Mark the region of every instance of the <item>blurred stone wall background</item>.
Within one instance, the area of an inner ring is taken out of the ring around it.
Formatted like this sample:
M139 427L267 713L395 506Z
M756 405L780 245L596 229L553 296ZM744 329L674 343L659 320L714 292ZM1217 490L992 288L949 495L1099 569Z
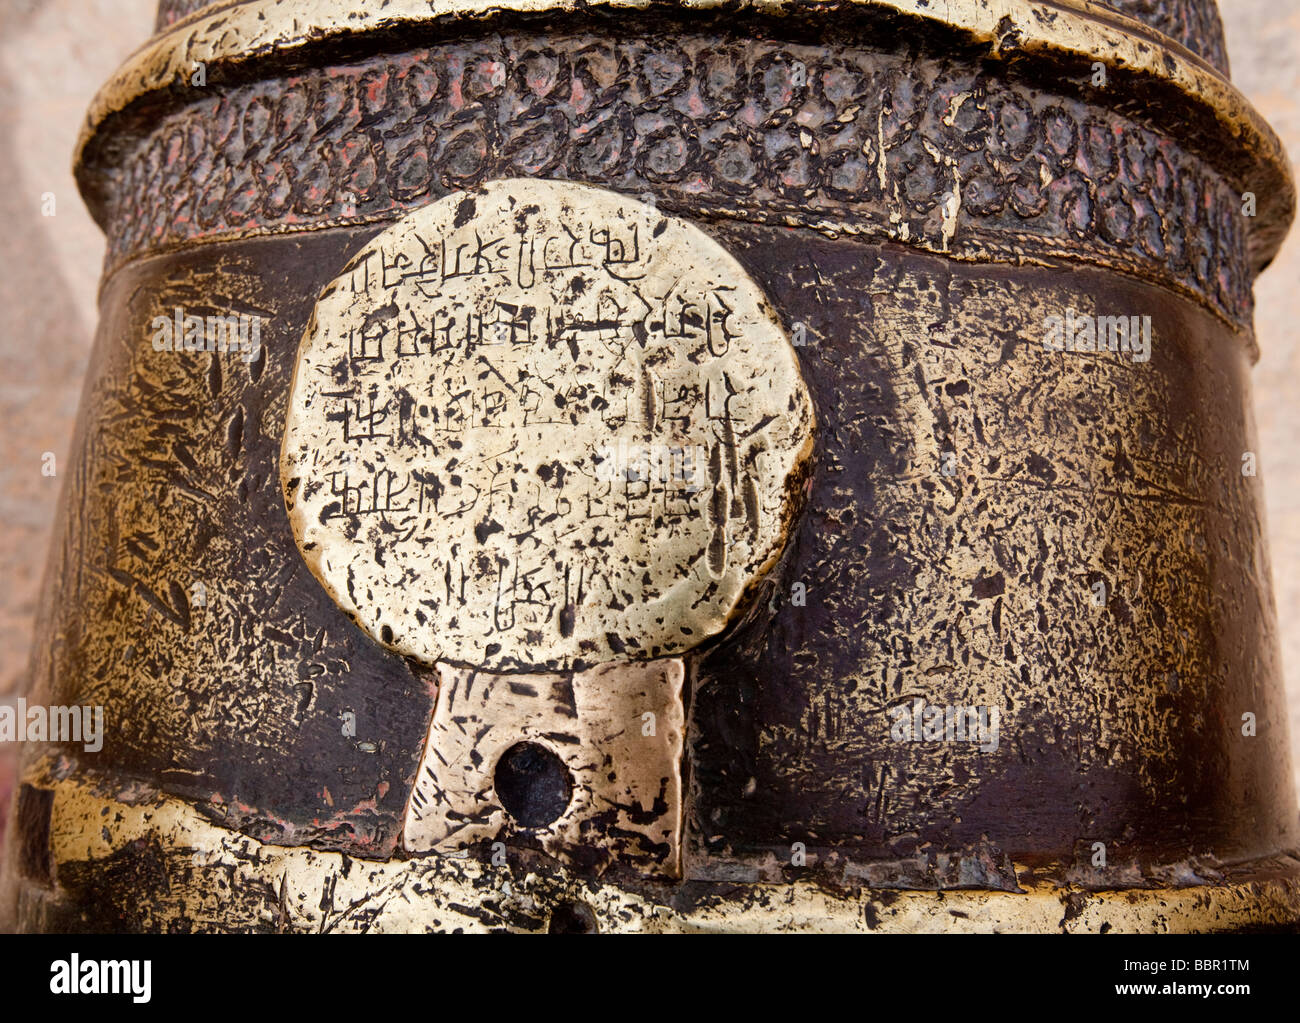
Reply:
M89 99L112 70L151 34L155 0L0 0L0 250L5 258L0 283L0 577L0 697L22 688L34 612L60 480L41 475L42 454L53 451L61 470L69 443L96 319L96 294L104 239L80 203L70 171L70 154ZM1277 601L1288 684L1295 766L1300 780L1300 283L1300 228L1294 228L1276 263L1258 281L1256 323L1262 357L1254 372L1256 414ZM1234 80L1282 137L1294 162L1300 161L1300 0L1220 0ZM0 746L0 821L7 797L4 760L16 751ZM54 193L56 216L42 216L42 194Z

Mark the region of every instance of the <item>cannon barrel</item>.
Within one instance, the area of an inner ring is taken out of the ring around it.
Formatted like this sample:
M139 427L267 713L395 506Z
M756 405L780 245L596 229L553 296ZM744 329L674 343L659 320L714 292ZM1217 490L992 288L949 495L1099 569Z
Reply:
M1300 844L1251 409L1252 281L1275 254L1295 212L1291 171L1277 138L1230 82L1217 12L1211 0L875 0L652 3L647 0L395 0L361 9L343 0L162 1L156 31L94 99L76 150L76 181L108 240L99 325L37 626L24 758L0 894L22 930L1169 930L1226 931L1294 927L1300 918ZM102 736L72 733L81 711L102 713Z

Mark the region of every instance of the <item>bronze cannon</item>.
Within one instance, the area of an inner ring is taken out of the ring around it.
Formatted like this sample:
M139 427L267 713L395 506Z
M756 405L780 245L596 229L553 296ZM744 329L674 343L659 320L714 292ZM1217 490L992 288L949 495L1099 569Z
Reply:
M1300 848L1251 414L1252 279L1274 256L1295 212L1291 173L1277 138L1229 82L1218 15L1210 0L693 0L439 0L360 6L334 0L161 1L157 31L94 100L75 158L79 188L108 239L99 327L37 629L28 706L48 716L26 745L0 893L15 925L27 931L681 931L685 930L1232 931L1293 928L1300 919ZM102 714L102 735L72 734L73 708Z

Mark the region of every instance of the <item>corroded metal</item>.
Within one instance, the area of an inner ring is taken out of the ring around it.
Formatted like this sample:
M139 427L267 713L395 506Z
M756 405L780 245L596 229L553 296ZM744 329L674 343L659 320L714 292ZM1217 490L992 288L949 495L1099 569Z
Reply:
M105 707L103 751L57 742L28 750L2 890L24 929L305 930L515 929L1220 930L1290 927L1300 918L1300 830L1290 776L1249 397L1251 282L1277 251L1295 200L1278 141L1230 84L1213 6L1186 0L815 3L391 3L359 14L331 0L201 5L163 3L160 28L96 99L79 146L78 182L109 238L101 327L36 644L33 701ZM625 471L619 447L705 450L704 474ZM646 483L652 517L595 533L590 508L602 497ZM256 322L257 344L200 344L207 316Z

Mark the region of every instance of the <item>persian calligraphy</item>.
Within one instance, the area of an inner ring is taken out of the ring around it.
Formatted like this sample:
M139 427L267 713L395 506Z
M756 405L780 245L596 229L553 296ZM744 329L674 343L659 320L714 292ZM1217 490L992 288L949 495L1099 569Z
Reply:
M566 182L508 179L444 198L407 216L365 246L321 294L300 348L283 443L281 472L291 524L306 562L337 603L375 638L412 658L504 670L575 669L611 660L678 655L724 630L781 552L812 451L813 410L788 336L760 290L733 257L696 227L615 193Z

